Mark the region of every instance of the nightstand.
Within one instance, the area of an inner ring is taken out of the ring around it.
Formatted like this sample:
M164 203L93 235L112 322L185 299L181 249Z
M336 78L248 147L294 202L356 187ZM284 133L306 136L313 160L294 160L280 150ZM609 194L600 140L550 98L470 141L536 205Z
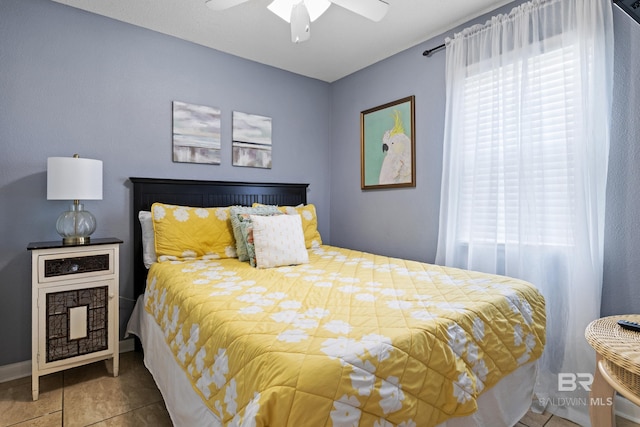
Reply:
M588 325L585 332L586 339L596 352L596 369L590 395L590 416L592 426L607 427L615 425L613 399L616 391L635 404L640 406L640 332L631 331L621 328L616 322L622 318L634 322L640 322L640 315L616 315L602 318L595 320Z
M118 347L119 247L122 241L115 238L92 238L90 243L81 245L64 245L59 241L30 243L27 248L32 253L32 390L33 400L38 400L40 376L105 359L113 359L113 375L118 376L119 356Z

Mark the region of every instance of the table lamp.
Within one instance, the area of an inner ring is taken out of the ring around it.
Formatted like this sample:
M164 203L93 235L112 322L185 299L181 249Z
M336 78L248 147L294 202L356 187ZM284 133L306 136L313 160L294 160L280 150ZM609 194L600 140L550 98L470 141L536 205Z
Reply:
M81 158L76 154L72 157L50 157L47 161L47 200L74 200L69 210L61 214L58 219L56 225L57 232L63 237L63 245L87 244L90 242L90 235L95 231L97 223L93 214L83 208L79 200L101 200L103 190L102 161L98 160Z

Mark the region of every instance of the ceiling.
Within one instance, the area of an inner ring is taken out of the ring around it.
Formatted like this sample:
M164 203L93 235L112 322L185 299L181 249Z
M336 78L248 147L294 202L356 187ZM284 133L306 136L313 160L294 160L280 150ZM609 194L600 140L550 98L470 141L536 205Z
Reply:
M272 0L251 0L229 9L216 12L206 7L204 0L52 0L54 1L159 32L261 63L327 82L332 82L406 49L412 47L513 0L388 0L389 10L383 19L376 23L334 4L311 25L311 40L298 44L292 44L289 25L266 8Z

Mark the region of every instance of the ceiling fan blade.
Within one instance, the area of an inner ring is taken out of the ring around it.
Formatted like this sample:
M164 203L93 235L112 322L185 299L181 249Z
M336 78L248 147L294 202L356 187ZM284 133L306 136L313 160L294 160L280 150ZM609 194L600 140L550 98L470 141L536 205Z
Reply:
M306 6L310 16L310 21L313 22L319 17L330 7L331 3L329 0L303 0Z
M293 5L293 0L274 0L266 7L271 11L282 19L289 23L291 22L291 12Z
M380 21L386 14L388 9L389 4L385 1L381 0L329 0L333 3L376 22Z
M233 7L245 2L246 0L206 0L205 4L211 9L215 11L219 11Z

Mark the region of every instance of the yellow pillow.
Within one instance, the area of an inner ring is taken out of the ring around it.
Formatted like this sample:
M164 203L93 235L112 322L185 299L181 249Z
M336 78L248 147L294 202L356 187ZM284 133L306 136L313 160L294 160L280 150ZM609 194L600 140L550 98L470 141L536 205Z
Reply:
M313 247L319 247L323 243L319 232L317 228L317 218L315 206L311 203L306 205L290 206L278 206L279 210L284 213L293 215L297 214L301 216L302 222L302 227L305 240L305 245L307 249ZM253 206L265 206L258 203L254 203Z
M235 241L230 220L230 207L216 208L203 208L154 203L151 207L155 239L155 248L159 261L204 258L229 258L236 257Z

